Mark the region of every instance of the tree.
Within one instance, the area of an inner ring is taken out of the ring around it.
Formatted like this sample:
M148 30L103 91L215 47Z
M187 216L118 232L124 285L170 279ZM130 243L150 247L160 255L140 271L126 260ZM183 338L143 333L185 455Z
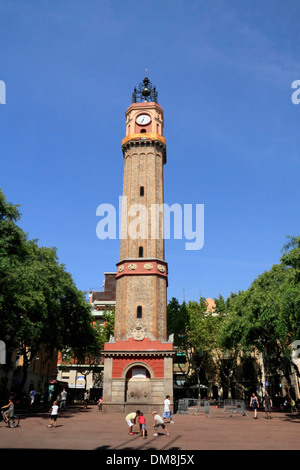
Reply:
M177 299L173 297L169 302L167 306L167 332L169 335L174 334L174 340L173 342L175 346L182 346L184 334L189 327L189 319L190 321L189 314L187 308L186 303L180 304Z
M1 335L8 349L17 348L23 357L23 368L24 374L22 386L25 382L27 369L30 362L34 357L42 344L50 357L55 350L61 350L66 346L75 347L82 351L96 344L95 332L91 325L92 319L89 304L85 302L84 293L78 290L70 274L65 270L65 266L59 263L55 248L39 247L36 240L29 240L28 237L16 223L20 218L18 207L7 202L5 197L0 190L0 327Z
M103 350L104 348L104 343L109 342L111 336L114 336L115 315L115 311L107 310L105 310L103 314L103 324L98 327L99 346L99 350Z
M110 338L114 333L114 328L115 312L110 310L105 310L103 313L103 324L99 324L97 323L93 325L94 332L93 337L93 342L85 345L84 347L71 347L65 348L61 353L63 365L72 364L72 366L76 366L76 374L79 372L84 378L86 388L87 376L92 372L94 372L93 378L95 379L95 373L100 370L97 368L102 361L102 355L101 353L104 348L104 343L108 342ZM96 380L100 385L102 382L102 372Z
M184 353L186 358L185 368L180 368L185 376L187 383L196 381L199 396L200 396L201 374L205 373L210 374L214 366L213 357L213 351L215 347L219 322L223 317L207 311L207 303L205 298L201 297L198 302L192 301L180 305L177 299L173 298L168 305L168 332L174 334L174 344L179 353Z
M208 312L206 299L201 297L199 303L195 302L189 302L188 307L190 318L190 329L189 333L190 339L190 345L192 353L191 358L192 368L195 374L198 387L198 396L200 399L201 370L208 372L208 371L213 365L211 353L214 347L216 330L215 329L215 320L212 312Z
M246 291L231 295L227 302L229 313L223 326L221 335L223 347L237 347L244 351L254 347L263 354L265 365L270 375L283 374L290 383L290 368L294 366L292 359L292 342L299 338L300 328L300 288L299 284L300 260L300 237L294 237L285 245L280 264L276 264L269 270L257 277ZM299 369L295 368L297 374Z

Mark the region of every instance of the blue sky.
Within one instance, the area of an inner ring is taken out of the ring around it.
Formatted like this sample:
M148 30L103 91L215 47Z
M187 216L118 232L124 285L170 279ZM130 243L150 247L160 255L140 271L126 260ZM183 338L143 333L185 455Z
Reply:
M293 0L230 1L172 0L87 0L27 0L0 1L0 79L6 83L6 104L0 106L0 186L9 201L21 205L21 227L42 246L55 246L61 263L65 264L79 289L101 288L105 272L115 271L119 256L119 240L99 240L96 235L98 205L108 203L117 206L123 183L123 161L121 142L125 134L125 111L130 104L132 91L143 79L147 67L149 78L158 89L158 100L164 111L167 152L164 193L166 204L205 204L204 247L198 251L186 251L185 240L167 240L165 249L169 270L168 298L198 300L200 296L215 297L247 289L257 276L279 261L286 235L299 235L299 161L300 106L291 103L292 81L300 79L299 40L300 3Z

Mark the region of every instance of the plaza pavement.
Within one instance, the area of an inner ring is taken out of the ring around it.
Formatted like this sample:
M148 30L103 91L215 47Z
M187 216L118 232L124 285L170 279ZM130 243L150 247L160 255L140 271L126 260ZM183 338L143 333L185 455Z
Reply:
M174 414L174 424L167 424L170 436L163 435L162 429L157 437L153 436L153 421L151 415L145 415L148 438L144 439L137 434L133 436L129 435L125 417L121 414L103 414L96 405L89 405L86 411L80 405L70 407L65 411L59 413L56 429L46 427L49 423L49 412L41 410L35 410L31 412L18 410L18 414L21 418L19 427L11 429L1 420L0 425L0 449L21 450L94 450L111 452L116 455L125 451L137 452L142 451L160 452L165 451L170 453L178 451L209 450L300 450L300 414L277 412L272 413L273 419L266 419L263 410L259 411L257 420L253 419L253 412L247 409L247 416L237 415L231 418L229 414L220 409L211 408L211 414L208 418L204 414L196 415Z

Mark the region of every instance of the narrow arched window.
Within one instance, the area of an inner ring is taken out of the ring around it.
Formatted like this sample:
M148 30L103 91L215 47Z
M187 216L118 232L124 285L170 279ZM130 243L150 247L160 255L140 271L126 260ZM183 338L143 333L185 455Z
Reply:
M138 306L137 309L137 318L142 318L142 306Z
M143 257L143 248L141 245L139 248L139 257Z
M144 186L141 186L140 189L140 196L144 196Z

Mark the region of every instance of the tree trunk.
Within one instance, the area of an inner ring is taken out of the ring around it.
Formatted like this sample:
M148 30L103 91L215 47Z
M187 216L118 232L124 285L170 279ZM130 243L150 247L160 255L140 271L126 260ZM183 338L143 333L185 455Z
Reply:
M25 359L25 355L23 355L23 358L24 360L22 368L23 374L22 380L20 386L20 392L22 392L27 380L28 372L28 365L29 365L27 360Z

